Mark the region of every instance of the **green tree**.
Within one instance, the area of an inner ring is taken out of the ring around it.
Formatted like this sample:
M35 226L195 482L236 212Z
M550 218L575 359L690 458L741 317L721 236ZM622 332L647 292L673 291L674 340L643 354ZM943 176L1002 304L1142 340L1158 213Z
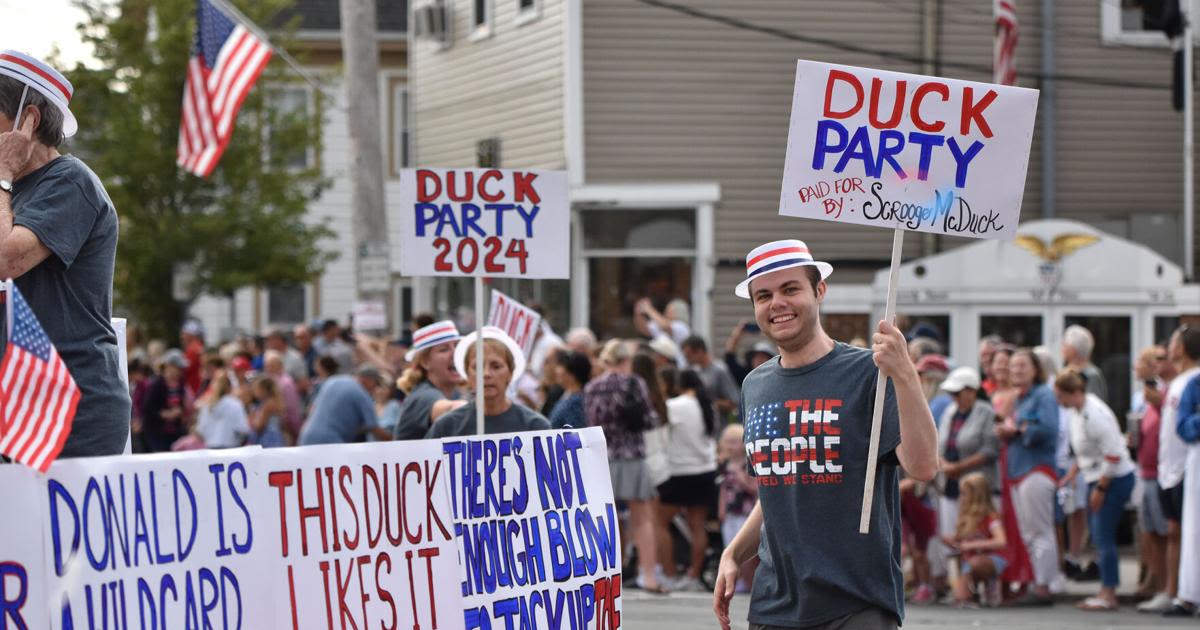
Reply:
M307 204L328 186L315 159L296 167L296 156L320 155L320 91L305 112L278 107L277 87L297 84L298 76L274 57L242 105L233 137L210 177L198 178L175 165L184 81L195 28L195 0L120 0L103 4L81 3L89 17L79 28L85 40L94 46L98 68L77 67L70 75L76 86L73 108L81 128L69 149L81 155L103 180L120 216L121 228L114 285L117 306L154 336L174 337L190 304L201 294L230 295L240 287L298 284L314 278L337 255L321 250L321 240L334 235L327 225L305 221ZM292 0L256 0L238 3L248 18L259 24L272 24ZM192 271L185 301L173 298L173 280L180 267Z

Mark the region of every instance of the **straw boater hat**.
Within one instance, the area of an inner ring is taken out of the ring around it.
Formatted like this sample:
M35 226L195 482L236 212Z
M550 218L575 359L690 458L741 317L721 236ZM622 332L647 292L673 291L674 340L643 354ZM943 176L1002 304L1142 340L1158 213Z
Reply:
M443 343L460 339L460 335L454 322L450 320L444 320L420 328L414 333L412 345L405 355L405 361L412 362L418 353L426 349Z
M510 384L515 384L526 368L526 361L523 349L509 336L500 328L492 326L483 326L482 331L483 339L494 339L502 342L512 356L513 366ZM468 349L478 338L479 332L474 332L461 339L455 349L454 356L454 364L456 369L463 378L467 379L465 360Z
M753 249L746 257L747 278L735 287L735 294L742 298L750 298L749 286L753 279L772 272L800 266L815 266L820 272L822 281L832 273L832 266L828 263L813 260L808 248L803 241L791 239L770 242Z
M73 86L61 73L38 59L14 50L0 51L0 73L20 81L41 94L57 107L63 113L63 136L68 138L73 136L79 128L76 119L69 109L69 104L73 94Z

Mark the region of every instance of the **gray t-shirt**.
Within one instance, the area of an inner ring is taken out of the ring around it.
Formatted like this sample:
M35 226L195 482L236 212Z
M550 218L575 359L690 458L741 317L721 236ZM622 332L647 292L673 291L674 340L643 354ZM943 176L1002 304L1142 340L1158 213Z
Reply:
M513 403L505 412L492 416L485 416L485 433L490 434L545 430L551 429L549 421L537 412L517 403ZM449 437L465 437L477 434L476 404L472 401L466 405L445 414L438 419L425 436L426 440Z
M377 416L373 401L355 377L344 375L336 375L325 380L313 404L313 411L301 431L299 441L301 445L349 443L359 441L359 437L366 431L377 426Z
M400 419L394 430L394 439L399 440L412 440L423 439L431 427L431 414L433 405L443 399L460 400L460 394L456 389L452 396L448 398L436 387L426 380L419 383L405 399L400 410Z
M733 401L738 401L739 389L725 365L719 362L712 361L705 368L697 365L690 366L697 372L708 391L708 395L715 400L722 399Z
M14 224L31 230L51 253L46 259L14 281L68 368L81 393L71 431L59 457L99 456L122 453L127 440L131 414L130 395L120 373L116 334L111 323L112 288L118 233L118 218L114 206L98 177L81 161L71 156L62 156L16 181L13 194Z
M747 375L742 388L742 416L745 421L744 440L750 472L757 478L764 523L758 556L762 562L754 581L749 613L751 623L790 627L817 625L873 606L903 620L903 580L900 564L901 537L897 462L894 452L900 441L898 412L891 382L887 388L869 535L859 535L858 530L878 370L869 351L838 343L832 351L807 367L781 368L779 356L771 359Z

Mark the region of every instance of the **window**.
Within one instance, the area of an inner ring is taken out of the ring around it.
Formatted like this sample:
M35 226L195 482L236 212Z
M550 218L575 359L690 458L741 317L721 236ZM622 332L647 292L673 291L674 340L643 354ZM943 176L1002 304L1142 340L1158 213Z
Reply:
M312 129L310 113L310 94L308 88L296 86L285 86L272 89L268 95L271 113L268 119L266 146L269 161L279 160L285 166L295 169L306 169L312 162L309 150L309 141L307 130Z
M1063 330L1072 325L1080 325L1092 333L1095 342L1091 360L1099 369L1103 375L1107 391L1105 401L1124 425L1125 412L1130 409L1131 395L1131 368L1133 356L1131 318L1127 316L1100 316L1076 314L1065 316L1063 323Z
M515 21L516 25L520 26L537 20L541 14L541 4L542 0L516 0L517 4L517 13Z
M472 0L472 32L469 38L472 41L477 41L491 37L492 13L492 4L493 0Z
M306 311L305 307L306 295L305 287L300 285L272 287L268 289L267 304L268 323L273 324L294 324L306 322Z
M1109 45L1152 47L1167 47L1170 43L1156 22L1158 15L1147 15L1143 0L1103 0L1098 3L1101 11L1101 27L1102 43Z
M410 132L410 115L409 92L406 85L398 85L393 87L391 128L392 132L392 152L393 176L399 176L400 169L412 167Z
M999 335L1005 342L1020 347L1032 347L1042 344L1042 317L1031 315L985 315L980 316L980 336Z

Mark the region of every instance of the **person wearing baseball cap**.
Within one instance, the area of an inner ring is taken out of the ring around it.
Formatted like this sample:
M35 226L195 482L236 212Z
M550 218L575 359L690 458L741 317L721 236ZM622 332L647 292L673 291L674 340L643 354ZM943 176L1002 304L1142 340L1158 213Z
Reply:
M454 351L461 337L453 320L443 320L423 326L413 333L412 344L405 357L410 364L398 380L397 386L407 394L400 411L400 418L394 430L394 439L401 440L423 439L433 423L433 407L441 400L457 401L462 397L459 388L462 379L454 364Z
M752 474L760 481L758 504L722 555L714 591L714 610L723 628L730 628L729 606L742 565L758 553L762 561L754 578L749 610L750 628L844 627L849 628L896 628L903 618L904 589L900 553L899 479L902 472L916 481L929 482L938 471L937 433L902 332L890 322L879 321L870 351L834 341L821 327L820 311L832 265L815 260L805 242L791 239L765 243L746 255L746 279L737 285L734 294L751 300L757 325L780 352L746 375L741 400L745 444ZM891 379L886 388L868 535L859 533L860 506L865 481L877 379L881 376Z
M116 210L100 179L81 159L59 153L59 146L77 131L78 125L70 107L74 87L64 75L41 60L13 50L0 51L0 280L12 277L82 392L70 432L59 457L73 457L117 454L123 452L129 430L131 401L120 372L116 334L111 322L112 285L119 228Z

